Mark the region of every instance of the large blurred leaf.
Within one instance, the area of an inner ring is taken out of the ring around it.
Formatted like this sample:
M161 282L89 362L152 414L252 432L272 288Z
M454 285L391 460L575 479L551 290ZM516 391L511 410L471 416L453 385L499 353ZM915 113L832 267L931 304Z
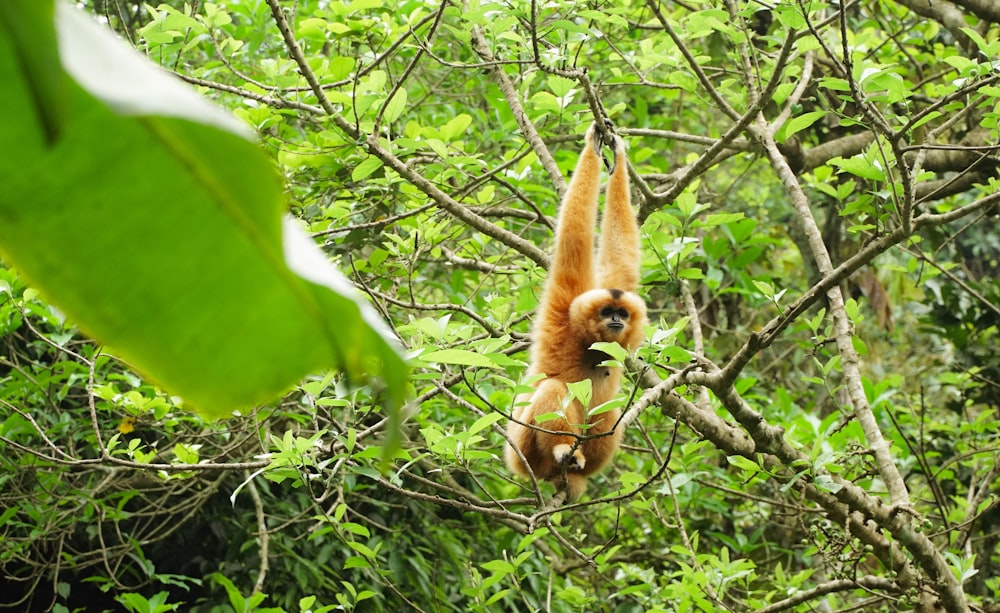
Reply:
M5 0L0 15L0 152L0 248L5 256L87 331L146 373L209 415L217 416L273 398L310 371L339 366L353 379L367 372L381 376L388 385L387 404L399 406L406 370L380 320L291 219L282 224L282 182L266 156L249 139L242 125L145 60L77 10L59 3L56 10L59 56L51 52L51 11L36 10L39 0Z

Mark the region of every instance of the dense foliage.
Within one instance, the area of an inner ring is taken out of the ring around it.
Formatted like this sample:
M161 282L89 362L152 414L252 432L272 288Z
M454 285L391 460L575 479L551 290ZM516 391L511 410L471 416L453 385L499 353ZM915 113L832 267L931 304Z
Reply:
M1000 460L1000 363L994 351L1000 318L997 152L1000 139L1000 9L990 0L862 0L850 3L733 0L507 3L245 0L149 5L123 0L83 3L151 59L226 106L255 130L285 177L292 210L395 329L414 366L403 447L385 463L386 418L378 386L348 387L336 373L309 378L277 402L224 422L206 423L83 335L9 267L0 271L0 558L3 604L23 609L165 611L467 611L512 610L576 611L1000 611ZM546 265L554 214L587 125L606 115L628 142L644 243L643 288L652 321L621 398L632 420L621 453L580 502L565 506L550 485L514 481L500 461L504 427L525 366L531 317Z

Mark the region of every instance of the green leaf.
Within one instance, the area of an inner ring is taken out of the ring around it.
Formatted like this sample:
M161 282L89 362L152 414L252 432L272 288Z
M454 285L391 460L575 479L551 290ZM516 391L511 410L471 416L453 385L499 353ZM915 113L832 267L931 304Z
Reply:
M371 536L369 531L366 527L356 523L352 522L345 522L340 525L345 529L345 530L353 534L367 538Z
M967 72L972 68L976 66L976 62L963 56L949 56L942 58L942 61L950 65L963 74Z
M698 209L698 205L696 195L691 192L687 191L678 195L674 203L675 205L684 217L691 217Z
M734 223L743 219L744 219L744 213L740 212L735 213L715 213L707 215L704 220L700 221L699 227L710 227Z
M400 88L389 101L385 108L383 119L386 123L391 123L397 120L405 109L407 101L407 90Z
M602 414L617 409L622 408L626 403L625 397L616 397L599 405L590 410L587 414L588 418Z
M761 470L760 466L755 462L742 456L735 455L727 456L727 460L731 465L754 474L760 472Z
M374 560L376 557L376 552L364 544L354 541L347 541L346 545L368 560Z
M569 393L564 399L564 407L574 399L578 400L584 407L589 406L592 396L592 381L589 379L585 379L575 382L570 382L566 383Z
M883 170L875 165L863 156L855 156L851 158L846 158L838 157L831 159L828 163L833 166L837 167L848 173L864 178L874 180L885 180L885 174Z
M850 91L850 84L846 79L838 78L826 77L820 79L819 84L822 87L836 91Z
M676 346L670 346L662 349L661 353L664 357L668 358L671 363L689 362L692 358L691 353L682 347Z
M504 416L498 413L489 413L476 420L468 429L468 434L474 434L488 427L499 420Z
M355 11L363 11L375 8L383 8L386 4L381 0L354 0L348 5L348 10L352 12Z
M440 128L441 138L446 141L452 140L465 133L472 122L472 117L467 114L463 113L457 115Z
M364 557L360 556L351 556L345 561L343 569L347 570L355 568L370 568L371 564Z
M591 31L587 28L567 20L556 20L551 25L552 28L558 30L563 30L572 33L588 35L591 35Z
M550 75L547 80L550 89L555 96L560 97L566 96L578 83L574 80L555 75Z
M237 611L244 610L245 600L238 589L233 582L224 575L218 572L209 575L210 578L225 589L232 605Z
M356 166L352 172L352 181L358 182L368 177L383 166L383 161L374 156L370 156Z
M561 110L563 101L562 99L558 98L548 91L541 91L532 95L530 99L536 109L541 110L557 112Z
M913 124L910 129L915 129L943 115L940 111L930 111L924 116Z
M795 117L786 122L779 131L777 135L777 139L782 142L798 132L808 127L826 115L826 111L811 111Z
M347 78L355 68L355 59L350 57L335 56L329 59L326 74L327 78L337 81Z
M0 173L6 179L0 195L0 251L86 331L116 353L207 415L221 416L268 401L311 371L338 366L354 381L367 372L382 376L388 384L387 407L400 406L405 382L405 366L377 313L361 301L350 283L330 267L325 256L293 221L282 222L283 188L270 160L248 138L247 128L150 64L72 6L58 2L57 23L65 67L75 82L67 81L65 130L61 138L49 144L43 110L59 105L36 100L36 95L55 96L53 87L31 85L16 61L15 45L6 27L0 31L0 76L6 91L0 98L0 147L19 154L1 156ZM62 72L59 65L45 67L44 72Z
M498 368L497 364L488 357L470 350L458 349L446 349L442 350L432 351L420 355L419 359L426 362L472 366L491 368Z
M832 476L824 474L819 474L815 476L814 481L815 486L822 491L826 491L834 494L844 487L843 485L835 481Z
M174 454L181 463L188 464L197 464L199 460L199 455L197 450L198 449L178 442L173 448Z
M14 506L6 509L0 515L0 527L7 523L9 519L18 513L20 507Z
M300 39L309 38L322 42L326 40L327 34L327 21L319 18L307 18L300 21L295 36Z
M991 41L987 42L977 30L969 27L964 27L960 30L967 35L972 40L984 57L989 58L995 58L1000 52L1000 41L996 41L995 36Z
M505 588L500 590L491 596L484 604L484 606L488 607L494 604L509 594L511 590L509 588Z
M618 343L614 342L595 342L589 347L591 349L608 354L612 360L622 362L626 360L628 356L628 351Z
M494 574L510 574L515 572L515 567L505 560L495 559L497 560L488 561L482 564L482 568L489 571Z
M32 110L44 132L48 142L53 142L61 133L65 124L67 111L66 96L67 81L60 67L55 30L53 26L54 3L42 0L28 1L0 1L0 29L13 47L13 55L17 62L18 80L23 80L34 103ZM27 121L28 115L19 119Z
M769 283L764 281L753 280L752 283L765 297L772 298L775 296L775 290L773 286Z

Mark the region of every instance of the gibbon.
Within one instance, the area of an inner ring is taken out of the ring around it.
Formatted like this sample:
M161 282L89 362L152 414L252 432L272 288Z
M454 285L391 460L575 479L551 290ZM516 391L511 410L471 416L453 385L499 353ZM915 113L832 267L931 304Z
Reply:
M621 368L602 365L611 356L590 347L596 342L617 342L631 352L642 342L647 307L635 292L639 283L640 237L637 221L631 207L626 153L622 138L614 137L615 161L608 183L595 271L594 244L601 165L601 141L594 124L587 130L584 147L559 210L554 254L532 334L531 363L527 375L545 375L534 384L534 391L517 397L507 434L527 462L527 467L510 442L505 449L505 462L513 473L528 476L528 466L535 477L559 484L565 474L568 501L576 499L585 491L587 477L606 466L621 442L622 428L615 428L621 413L616 409L588 417L590 410L610 400L619 391L622 375ZM567 383L591 380L591 400L586 410L576 398L566 406ZM558 413L559 417L535 422L538 416Z

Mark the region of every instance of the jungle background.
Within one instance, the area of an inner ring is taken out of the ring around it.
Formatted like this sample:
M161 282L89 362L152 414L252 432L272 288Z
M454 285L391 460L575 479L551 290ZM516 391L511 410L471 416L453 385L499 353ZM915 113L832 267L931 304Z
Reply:
M263 0L153 4L120 0L77 2L156 63L249 124L286 180L289 208L398 334L412 368L402 444L384 459L388 423L378 385L349 386L338 373L317 373L272 403L219 422L204 419L83 334L8 265L0 269L0 605L14 610L97 611L1000 611L1000 421L998 168L1000 164L1000 6L990 0L777 0L422 2ZM623 449L579 501L565 506L552 485L515 480L502 464L503 427L523 382L532 315L547 265L555 212L588 125L606 117L628 144L633 195L643 234L642 294L651 311L646 344L630 359L620 401L629 421Z

